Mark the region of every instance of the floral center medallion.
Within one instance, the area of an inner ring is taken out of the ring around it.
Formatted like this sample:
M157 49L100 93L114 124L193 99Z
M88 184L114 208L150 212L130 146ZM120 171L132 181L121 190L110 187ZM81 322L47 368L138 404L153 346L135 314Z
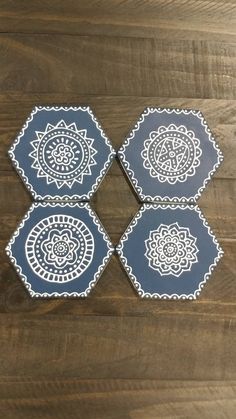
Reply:
M84 175L91 175L91 166L95 165L96 163L93 157L97 152L92 146L94 140L87 137L87 133L86 130L79 130L74 122L68 126L62 119L57 125L47 124L46 131L40 132L36 132L37 139L32 141L33 151L29 154L33 159L32 168L37 169L37 177L45 177L48 184L55 182L58 188L64 186L71 188L75 182L82 183Z
M190 234L189 228L179 226L177 222L170 225L161 224L156 231L155 229L149 233L149 238L145 241L146 251L145 255L148 259L149 265L152 269L157 270L162 275L169 275L180 276L185 271L191 270L192 264L198 262L197 255L198 249L196 245L196 238Z
M92 260L94 252L94 239L88 227L80 220L70 216L64 215L53 215L42 220L37 224L33 228L28 235L26 243L26 256L29 263L34 272L43 279L52 282L67 282L79 277L88 267Z
M174 185L177 181L185 182L188 176L192 176L195 174L195 170L199 165L202 152L200 148L200 141L195 136L194 132L189 130L184 126L177 127L172 124L167 127L162 126L156 131L151 132L149 138L144 143L144 148L141 154L144 160L143 164L145 168L149 170L151 177L156 178L161 182L167 182Z

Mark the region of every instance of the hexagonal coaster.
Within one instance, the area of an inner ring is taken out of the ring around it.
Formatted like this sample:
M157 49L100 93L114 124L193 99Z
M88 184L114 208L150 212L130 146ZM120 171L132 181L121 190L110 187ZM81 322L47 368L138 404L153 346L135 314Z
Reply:
M33 204L24 218L8 244L6 251L29 292L32 297L86 297L95 285L113 252L113 247L101 223L91 208L87 203L44 203Z
M10 149L9 155L18 172L35 200L65 199L89 200L98 187L115 156L115 152L92 111L89 107L64 107L60 106L50 107L37 106L32 111L23 128Z
M118 155L130 181L141 201L152 201L195 202L224 158L201 112L193 110L161 108L146 108L137 122L134 128L118 152Z
M121 261L140 297L172 299L195 299L200 292L223 253L205 218L197 206L159 204L143 204L123 235L117 249Z

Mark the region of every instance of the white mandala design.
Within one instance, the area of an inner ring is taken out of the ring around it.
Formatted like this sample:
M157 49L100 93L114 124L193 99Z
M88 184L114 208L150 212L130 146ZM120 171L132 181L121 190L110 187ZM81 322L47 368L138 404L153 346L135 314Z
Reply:
M149 266L153 269L158 271L162 275L173 275L178 277L185 271L190 271L192 264L198 261L197 255L198 249L196 245L196 238L190 234L189 228L184 227L180 227L177 222L170 225L161 224L157 230L151 231L147 240L145 240L146 251L145 255L149 262Z
M94 251L94 240L92 234L87 226L80 220L71 216L63 215L52 215L42 220L32 228L27 238L25 248L27 260L32 269L38 276L47 281L54 282L68 282L80 276L88 267L93 259Z
M48 184L55 183L59 189L65 185L71 188L75 182L82 183L84 175L91 175L91 166L96 164L93 156L98 152L92 147L94 140L87 137L87 131L78 129L75 123L68 125L62 120L55 125L48 123L44 132L36 131L37 139L31 141L34 150L29 154L33 159L32 168L37 169L37 177L45 177Z
M185 182L188 176L193 176L197 167L199 166L202 152L200 148L200 141L195 136L193 131L189 130L183 125L178 127L172 124L167 127L161 125L158 130L151 132L148 139L144 143L144 148L141 154L144 160L143 164L145 168L149 170L151 177L156 178L161 182L167 182L174 185L177 181Z

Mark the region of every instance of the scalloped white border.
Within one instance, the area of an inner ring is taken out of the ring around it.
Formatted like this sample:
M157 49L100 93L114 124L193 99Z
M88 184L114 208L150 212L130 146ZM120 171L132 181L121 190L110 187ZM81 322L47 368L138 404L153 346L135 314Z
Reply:
M13 234L6 248L6 253L9 257L11 262L15 268L19 276L23 282L26 288L31 296L37 298L41 297L45 298L50 297L87 297L96 284L101 275L102 272L109 261L114 251L114 248L105 230L97 216L88 203L73 203L65 202L67 203L59 202L34 202L31 206L19 225L17 229ZM71 207L86 208L88 211L91 218L96 226L97 226L98 230L102 235L104 240L107 244L108 250L107 255L103 258L102 262L97 271L94 275L94 278L90 281L88 286L84 292L78 293L77 292L69 293L64 292L62 293L55 292L51 293L43 292L45 293L36 293L32 288L31 284L23 273L21 266L18 263L12 252L12 245L14 244L16 237L18 237L22 228L24 227L25 223L29 218L31 213L38 207L47 207L52 207L67 207Z
M135 289L138 293L141 298L148 298L175 299L173 300L182 299L188 299L192 300L196 299L199 295L201 290L206 282L209 278L213 270L224 253L218 242L207 221L200 209L197 205L175 204L153 204L143 204L131 222L122 236L119 243L116 247L116 251ZM132 267L128 265L128 261L123 252L124 241L127 241L129 236L132 232L134 228L137 224L143 213L150 208L155 209L161 208L165 210L166 209L187 209L192 210L198 213L199 217L203 224L206 228L208 233L211 237L217 249L218 255L214 258L214 262L209 267L209 271L204 274L204 279L200 282L198 287L193 294L165 294L153 293L153 294L146 292L142 288L141 284L133 273L132 271Z
M85 201L90 200L93 195L96 191L108 170L116 154L110 142L98 121L94 115L92 109L88 106L78 106L80 107L72 106L35 106L31 112L30 116L27 119L16 139L14 141L8 152L8 154L13 163L16 170L21 177L26 187L30 192L34 199L39 200L79 200ZM110 151L108 158L106 161L90 191L86 194L82 195L54 195L56 196L46 195L42 196L37 193L25 174L24 169L20 167L19 163L16 158L14 152L16 147L19 143L21 138L24 134L28 127L29 123L33 120L34 116L37 112L44 111L53 111L51 110L58 111L62 110L67 111L76 111L80 110L86 112L88 112L104 140Z
M181 203L194 202L199 198L206 187L211 178L223 160L223 155L211 132L211 131L203 115L200 111L196 110L189 109L150 107L145 108L134 127L134 128L124 142L118 151L117 154L128 177L135 191L138 195L141 201L155 202L157 201ZM138 181L135 176L134 171L130 167L130 165L125 156L125 150L129 145L131 140L134 139L136 131L140 130L140 126L144 121L146 116L150 114L156 112L160 114L166 112L169 114L175 113L176 114L180 114L182 113L186 115L191 114L195 116L200 119L202 125L205 129L206 135L207 133L209 139L213 144L213 146L217 153L217 162L209 173L202 186L198 189L197 193L193 196L188 198L184 196L180 197L173 197L171 198L167 196L163 197L159 196L160 195L155 196L145 195L142 187L138 183Z

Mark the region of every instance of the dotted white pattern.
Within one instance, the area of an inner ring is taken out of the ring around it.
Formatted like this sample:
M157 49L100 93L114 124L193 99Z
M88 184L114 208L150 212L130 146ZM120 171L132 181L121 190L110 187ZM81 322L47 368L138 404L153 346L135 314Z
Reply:
M212 231L207 221L198 206L189 205L183 204L143 204L139 211L138 211L133 219L122 236L119 243L116 248L116 250L125 269L134 287L138 293L140 297L144 298L148 298L179 299L196 299L200 294L201 290L213 271L223 254L224 253ZM165 293L161 294L157 292L153 293L147 292L143 289L141 284L138 279L135 275L132 268L129 264L124 252L124 246L130 235L139 221L145 211L147 211L150 209L158 209L160 208L164 210L170 209L173 210L177 209L184 210L188 207L188 210L197 212L199 218L203 224L211 238L216 247L217 251L217 255L212 263L209 267L208 271L204 274L204 278L202 278L198 285L198 287L193 293L187 294L176 294L178 293L171 294Z
M92 261L94 252L94 242L93 237L89 229L81 220L62 214L60 215L53 215L42 220L34 226L28 236L25 247L26 255L28 262L34 272L42 279L52 282L67 282L79 277L85 271Z
M113 246L104 228L94 212L88 203L75 203L77 204L66 202L68 203L62 202L59 203L55 202L34 202L26 214L11 238L6 248L6 252L29 293L32 297L36 298L61 297L87 297L95 285L114 251ZM79 292L71 291L73 292L36 292L32 287L31 283L29 279L25 274L19 262L15 257L12 251L12 247L19 236L27 221L30 217L31 213L38 208L43 207L48 207L52 208L59 206L64 209L71 207L85 208L88 212L94 225L95 225L98 231L101 235L107 246L107 251L92 278L83 291Z
M200 146L200 141L195 136L193 131L189 130L183 125L178 127L172 124L167 127L161 125L158 130L150 133L149 138L144 143L144 149L141 154L144 160L143 164L146 169L148 169L151 177L156 178L161 182L167 182L174 185L177 181L185 182L189 176L194 176L196 167L200 165L200 157L202 153Z
M68 125L62 120L55 125L47 124L45 131L41 132L36 132L37 139L31 142L33 149L30 155L33 159L32 167L36 169L38 177L45 177L48 184L55 182L58 189L65 185L71 188L75 182L82 183L84 175L91 175L91 166L95 165L96 163L93 157L97 152L92 146L94 140L87 137L87 130L79 130L75 123Z
M114 157L116 153L101 126L89 106L84 106L80 107L72 106L35 106L30 115L27 119L22 129L10 148L8 153L17 171L21 177L27 188L30 192L34 199L41 200L49 200L53 199L58 201L62 199L66 201L77 199L84 200L89 200L97 189L104 176L109 168ZM24 168L20 166L18 160L16 159L15 152L16 148L24 136L28 129L29 125L33 120L35 115L40 112L50 112L53 111L58 112L63 111L67 112L74 111L79 111L88 113L92 120L102 139L108 148L109 152L108 156L101 169L91 188L87 193L81 194L77 193L72 195L70 194L65 195L59 194L51 196L50 194L42 195L38 193L35 189L35 185L30 183L30 181L25 173Z
M147 107L143 112L134 127L134 128L124 142L118 151L118 155L127 174L130 180L132 185L139 197L141 201L148 201L152 202L159 201L165 202L167 203L171 201L177 203L185 203L191 201L195 201L200 198L201 194L205 188L211 178L223 160L223 155L216 142L210 130L204 117L200 111L187 109L183 109L159 108ZM204 180L203 184L199 187L197 192L192 197L180 196L175 196L169 197L168 195L162 196L158 195L152 196L146 194L129 163L126 157L126 149L128 148L131 141L135 141L135 137L136 133L144 122L147 116L151 114L163 114L165 113L169 114L184 115L192 115L199 119L200 123L204 128L207 138L211 142L213 147L217 154L217 161L208 173L207 177Z
M196 244L196 238L192 236L188 228L180 226L177 222L170 225L160 224L157 230L150 231L149 238L145 241L146 251L145 255L149 262L149 266L153 269L157 271L162 275L173 275L178 277L185 271L190 271L192 264L198 261L197 256L198 250Z

